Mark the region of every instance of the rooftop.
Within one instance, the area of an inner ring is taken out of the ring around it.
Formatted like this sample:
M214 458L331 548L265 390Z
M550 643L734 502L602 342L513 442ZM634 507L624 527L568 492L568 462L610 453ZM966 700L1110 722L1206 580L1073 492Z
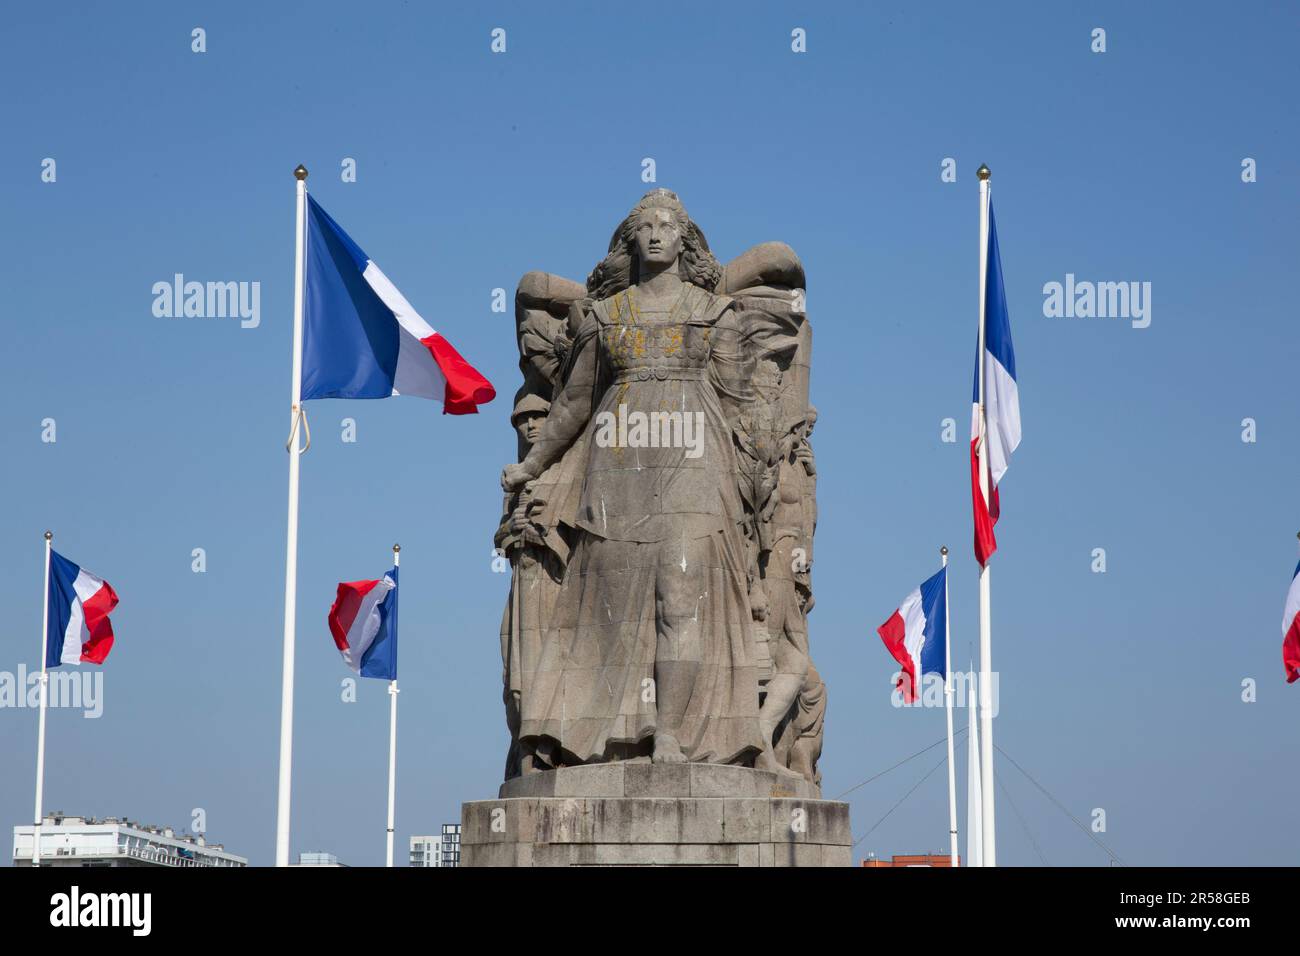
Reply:
M221 843L209 842L204 835L176 831L173 827L142 823L123 816L96 817L70 814L57 810L45 814L40 825L40 854L53 860L73 857L82 859L133 858L162 865L185 866L247 866L247 859L227 852ZM33 859L37 824L14 826L14 864Z

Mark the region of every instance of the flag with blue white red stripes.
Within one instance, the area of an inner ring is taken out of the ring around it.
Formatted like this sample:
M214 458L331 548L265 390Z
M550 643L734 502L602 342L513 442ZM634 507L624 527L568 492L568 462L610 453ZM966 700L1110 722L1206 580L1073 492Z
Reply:
M398 603L398 568L394 567L380 579L340 583L328 619L331 633L346 665L360 676L393 680L397 678Z
M938 672L947 681L946 641L947 625L946 566L908 595L893 614L877 631L888 650L901 667L897 688L902 692L904 703L913 703L918 697L918 682L924 674Z
M1008 468L1010 457L1022 439L1015 357L1013 348L994 217L990 200L984 312L984 352L977 359L974 384L971 445L971 474L975 532L974 538L976 558L983 567L997 548L994 527L1000 515L999 483ZM986 502L980 486L980 454L988 455L990 496ZM980 364L982 360L984 373L984 435L980 434Z
M495 397L495 388L420 316L382 271L314 199L308 196L301 400L340 398L363 399L410 395L441 401L446 414L471 414Z

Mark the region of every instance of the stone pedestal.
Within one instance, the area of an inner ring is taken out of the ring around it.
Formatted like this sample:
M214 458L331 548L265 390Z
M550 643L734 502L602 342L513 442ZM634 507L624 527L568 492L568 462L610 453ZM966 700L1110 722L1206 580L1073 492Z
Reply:
M621 762L538 772L503 783L498 799L464 803L462 811L461 866L686 865L729 866L851 866L852 842L847 803L822 800L818 788L801 779L740 767L705 764L664 764Z

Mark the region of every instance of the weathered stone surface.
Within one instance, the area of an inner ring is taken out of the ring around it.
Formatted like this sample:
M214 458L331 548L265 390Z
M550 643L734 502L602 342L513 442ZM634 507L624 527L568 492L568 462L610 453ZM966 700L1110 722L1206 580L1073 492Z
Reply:
M533 866L740 866L740 852L737 847L724 845L670 845L666 844L624 845L595 844L582 846L568 845L552 845L534 848L531 857Z
M538 830L539 800L531 799L485 801L464 805L462 817L462 839L466 838L472 843L531 843L535 841ZM476 807L476 812L470 814L465 808Z
M853 865L853 846L822 845L822 865L833 867L849 867Z
M747 768L706 764L689 764L691 795L700 797L758 796L766 786L770 786L773 775L764 772L751 770Z
M725 842L748 843L756 843L766 842L770 839L771 825L771 801L763 798L742 798L721 800L724 810L724 838Z
M534 843L584 843L594 842L593 820L586 800L573 798L538 798Z
M621 764L624 768L624 795L630 797L687 797L692 795L691 780L691 764L653 764L649 763L633 764ZM555 773L565 773L561 770Z
M816 867L822 865L822 846L814 844L796 843L774 844L774 865L778 867Z
M680 821L679 832L680 842L687 844L716 844L726 842L724 805L726 801L719 799L692 799L682 800L664 800L659 802L674 805Z
M754 797L541 797L492 800L464 803L462 817L462 866L651 865L792 866L852 865L852 851L847 804L832 801Z
M555 773L533 773L524 776L516 777L506 780L499 788L498 796L504 798L549 797L555 795Z
M624 766L621 762L580 766L555 773L555 796L610 797L618 797L625 796L624 778Z
M476 866L491 867L515 867L532 865L533 845L521 843L498 843L496 844L484 844L476 847Z
M531 773L505 781L498 790L501 798L516 798L560 796L609 797L748 797L820 799L820 788L799 777L737 766L700 763L665 764L617 762L585 765Z
M770 839L773 843L816 843L852 845L852 838L846 804L831 801L790 799L771 800L771 816Z

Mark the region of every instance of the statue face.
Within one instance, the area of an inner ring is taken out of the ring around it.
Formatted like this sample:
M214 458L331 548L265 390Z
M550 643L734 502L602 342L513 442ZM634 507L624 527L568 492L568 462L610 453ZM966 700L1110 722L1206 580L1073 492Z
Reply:
M516 426L519 435L530 445L535 443L541 432L542 427L545 421L545 415L539 412L530 412L521 417Z
M634 234L638 259L642 263L668 266L677 261L682 249L682 238L676 215L669 208L651 207L641 213Z

